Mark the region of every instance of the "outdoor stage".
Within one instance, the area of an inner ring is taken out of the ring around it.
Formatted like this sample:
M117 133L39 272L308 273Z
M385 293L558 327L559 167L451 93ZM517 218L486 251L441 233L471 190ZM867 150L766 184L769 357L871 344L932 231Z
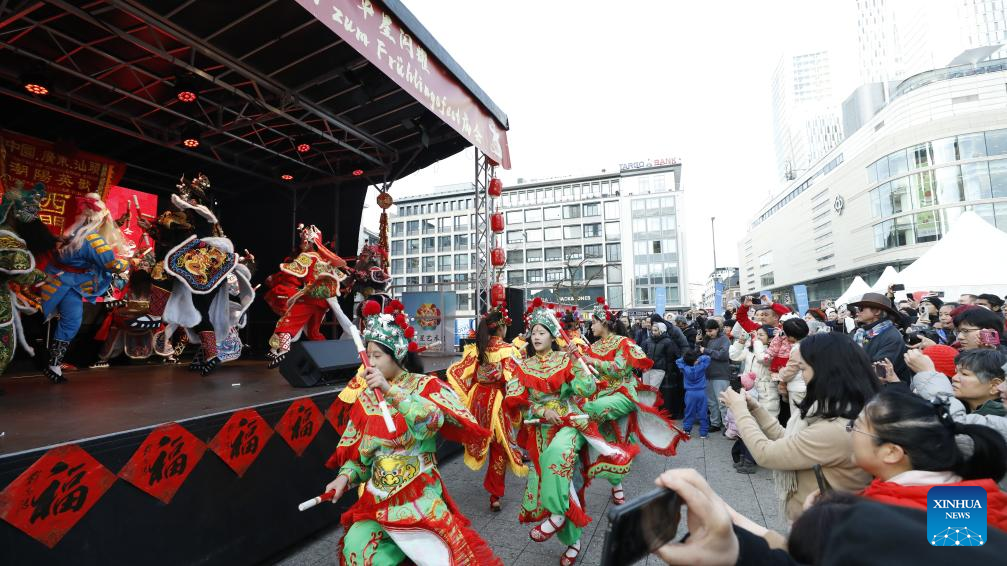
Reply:
M132 365L67 373L70 383L54 387L42 376L6 377L0 383L5 391L0 402L0 502L0 564L249 564L261 562L317 531L333 524L352 499L298 513L297 504L320 493L335 474L323 466L337 446L338 393L344 383L297 389L259 359L226 364L206 378L182 365ZM445 369L455 355L423 355L427 371ZM438 453L443 460L458 452L456 445L442 445Z

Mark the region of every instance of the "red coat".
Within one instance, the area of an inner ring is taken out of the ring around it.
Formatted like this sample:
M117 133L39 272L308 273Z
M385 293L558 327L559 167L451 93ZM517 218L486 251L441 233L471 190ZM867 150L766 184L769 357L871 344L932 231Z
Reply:
M859 494L863 497L887 504L908 507L927 511L927 491L935 485L907 486L876 479ZM976 486L981 487L987 491L987 524L1007 532L1007 495L999 489L998 485L990 479L964 481L938 485L945 486Z

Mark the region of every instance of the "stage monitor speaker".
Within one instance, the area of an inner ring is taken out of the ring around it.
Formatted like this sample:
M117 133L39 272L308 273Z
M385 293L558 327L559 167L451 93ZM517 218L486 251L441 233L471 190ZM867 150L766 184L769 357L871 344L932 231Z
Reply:
M525 333L524 317L524 313L526 309L525 302L525 290L518 288L506 287L506 293L507 307L512 322L505 337L506 341L511 342L516 337Z
M349 340L328 340L326 341L299 341L294 343L290 351L278 367L281 374L293 387L308 387L331 384L341 381L348 381L355 373L361 363L353 341Z

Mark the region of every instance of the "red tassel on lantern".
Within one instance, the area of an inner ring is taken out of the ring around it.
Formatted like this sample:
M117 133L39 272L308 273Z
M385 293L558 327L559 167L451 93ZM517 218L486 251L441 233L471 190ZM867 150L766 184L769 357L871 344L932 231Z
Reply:
M505 225L503 212L497 212L490 215L490 220L491 230L495 233L503 233Z
M493 267L501 267L505 265L506 261L506 255L504 249L499 247L491 249L491 263Z
M490 287L490 305L502 305L506 303L506 297L504 284L496 283Z
M501 180L497 178L494 178L490 181L487 192L489 196L494 198L502 196L503 185Z

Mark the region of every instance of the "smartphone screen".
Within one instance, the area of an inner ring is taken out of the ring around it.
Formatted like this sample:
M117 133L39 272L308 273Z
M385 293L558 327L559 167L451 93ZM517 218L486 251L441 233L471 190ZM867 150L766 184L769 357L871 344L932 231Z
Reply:
M601 566L629 566L644 558L675 537L680 520L681 500L676 492L665 489L657 489L628 502L621 506L611 508L608 514L609 521L604 546Z

